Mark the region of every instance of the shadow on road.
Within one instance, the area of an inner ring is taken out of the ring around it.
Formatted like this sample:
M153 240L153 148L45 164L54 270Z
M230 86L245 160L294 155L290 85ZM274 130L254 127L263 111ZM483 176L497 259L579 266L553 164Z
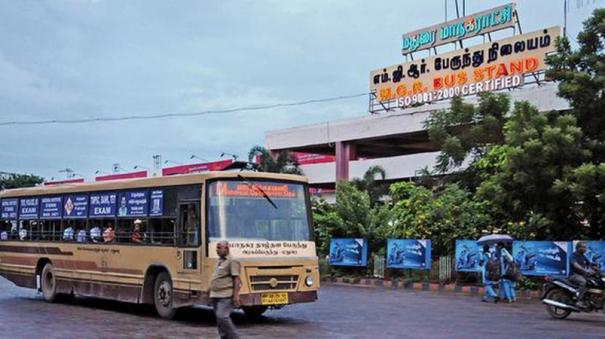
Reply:
M137 304L94 298L83 297L65 297L57 299L56 303L68 307L80 307L93 310L99 310L115 312L140 317L162 320L157 314L153 306ZM191 307L184 307L178 310L173 321L183 322L189 325L208 326L215 326L216 324L214 313L210 306L193 306ZM236 325L245 327L258 324L269 325L300 324L308 323L305 321L281 316L275 317L266 314L254 319L246 317L242 310L236 310L232 315L232 319ZM22 297L19 299L26 299L35 302L45 303L40 297Z

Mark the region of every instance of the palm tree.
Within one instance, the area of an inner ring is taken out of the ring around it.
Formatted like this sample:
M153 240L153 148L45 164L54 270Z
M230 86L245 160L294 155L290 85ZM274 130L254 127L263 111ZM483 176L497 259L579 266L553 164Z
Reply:
M376 165L372 166L366 171L361 179L357 178L353 179L353 183L359 190L366 191L370 198L371 204L373 205L379 201L381 197L388 193L388 185L385 184L384 181L386 177L386 172L383 167ZM380 182L377 181L377 177L379 178Z
M249 162L254 162L256 156L260 156L259 171L278 173L297 174L301 175L302 172L296 159L289 151L280 151L275 158L270 154L269 150L262 146L256 145L251 148L248 155Z

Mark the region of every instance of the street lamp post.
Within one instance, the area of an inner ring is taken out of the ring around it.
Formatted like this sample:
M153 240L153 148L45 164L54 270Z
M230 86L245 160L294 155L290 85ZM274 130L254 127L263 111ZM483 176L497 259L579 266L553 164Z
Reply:
M206 159L195 155L191 155L190 158L191 159L198 159L205 162L210 162L210 161Z

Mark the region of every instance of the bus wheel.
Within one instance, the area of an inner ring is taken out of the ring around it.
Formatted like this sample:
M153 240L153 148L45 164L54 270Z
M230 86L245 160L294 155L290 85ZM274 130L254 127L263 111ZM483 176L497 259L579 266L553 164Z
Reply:
M252 319L257 319L267 310L267 306L242 306L242 310L243 310L247 318Z
M53 265L49 263L46 263L42 271L41 283L41 287L44 299L48 302L53 302L57 299L56 284L56 277L54 272Z
M157 277L155 281L154 288L154 302L156 310L160 317L167 319L172 319L176 312L176 308L173 307L173 289L171 280L169 274L166 272L161 272Z

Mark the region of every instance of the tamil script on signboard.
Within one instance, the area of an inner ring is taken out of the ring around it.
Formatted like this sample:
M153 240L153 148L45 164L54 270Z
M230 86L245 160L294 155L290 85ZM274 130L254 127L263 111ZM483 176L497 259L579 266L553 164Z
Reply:
M244 258L261 257L265 258L276 257L316 257L316 252L315 243L311 241L268 241L250 240L248 241L242 240L236 241L229 241L229 246L230 254L236 258ZM216 250L217 241L211 241L209 245L209 257L217 257Z
M556 50L555 39L560 36L560 27L556 26L545 29L493 42L478 45L422 59L391 66L375 70L370 73L370 91L375 93L379 102L395 100L399 98L411 97L426 93L431 93L436 97L444 95L443 91L458 87L474 83L478 83L518 75L536 72L546 68L546 55Z
M421 50L435 47L460 40L503 29L513 27L517 24L517 19L514 2L506 5L476 13L457 19L404 34L402 37L402 54L404 55Z

